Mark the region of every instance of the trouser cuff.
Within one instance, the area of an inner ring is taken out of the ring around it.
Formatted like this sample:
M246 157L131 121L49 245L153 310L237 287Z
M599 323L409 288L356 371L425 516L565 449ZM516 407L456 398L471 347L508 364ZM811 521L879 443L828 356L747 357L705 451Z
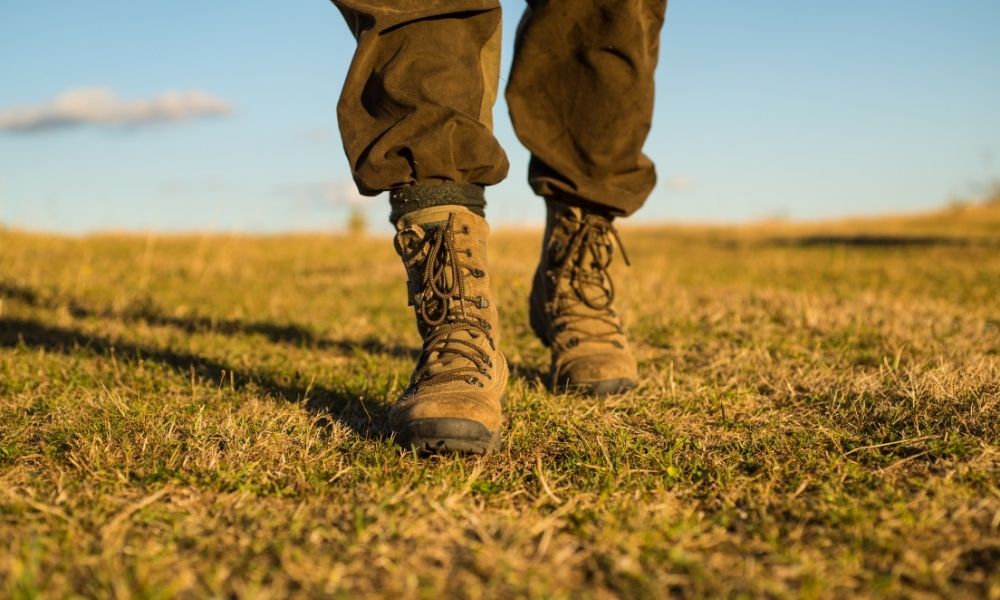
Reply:
M481 217L485 217L485 200L484 187L476 184L455 182L449 183L415 185L397 188L390 191L390 203L391 207L390 222L395 225L403 215L413 211L440 205L462 205Z

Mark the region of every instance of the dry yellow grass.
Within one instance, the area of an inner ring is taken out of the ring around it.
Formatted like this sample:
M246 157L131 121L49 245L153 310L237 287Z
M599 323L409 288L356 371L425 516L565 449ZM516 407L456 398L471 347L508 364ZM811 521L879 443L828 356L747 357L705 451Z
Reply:
M538 243L537 233L497 234L491 251L513 370L508 426L499 453L485 459L419 458L395 448L383 422L388 408L407 380L418 343L406 305L402 270L386 240L350 240L320 236L96 236L79 239L0 231L0 595L14 597L394 596L659 597L1000 597L1000 207L989 206L911 218L810 225L771 224L747 228L633 228L622 234L635 266L624 274L621 295L641 362L642 384L635 393L600 403L543 391L546 351L529 333L525 301Z

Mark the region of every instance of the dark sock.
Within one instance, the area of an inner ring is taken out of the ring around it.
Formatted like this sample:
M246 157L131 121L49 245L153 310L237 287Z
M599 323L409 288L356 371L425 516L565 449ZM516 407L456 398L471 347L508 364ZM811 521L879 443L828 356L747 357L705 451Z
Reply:
M466 183L443 183L439 184L416 185L397 188L390 191L390 203L391 207L390 222L394 224L398 222L402 216L410 212L436 206L447 205L455 205L464 206L481 217L485 217L485 208L486 204L483 186Z

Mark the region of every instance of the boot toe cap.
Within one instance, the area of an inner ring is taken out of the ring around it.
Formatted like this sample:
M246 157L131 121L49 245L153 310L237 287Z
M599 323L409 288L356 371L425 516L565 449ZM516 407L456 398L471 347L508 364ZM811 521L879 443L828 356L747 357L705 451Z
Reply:
M623 353L604 353L587 355L565 362L553 372L553 388L558 391L573 391L600 397L621 393L637 386L638 376L635 361L630 355Z
M471 391L467 393L457 392L443 392L402 399L390 414L391 424L397 435L397 442L404 447L411 447L425 453L444 453L448 452L482 454L489 452L497 442L502 422L502 400L494 394L487 394Z

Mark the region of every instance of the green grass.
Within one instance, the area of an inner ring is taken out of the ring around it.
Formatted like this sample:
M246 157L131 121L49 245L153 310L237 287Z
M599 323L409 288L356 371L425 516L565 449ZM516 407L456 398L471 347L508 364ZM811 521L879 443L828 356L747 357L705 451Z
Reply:
M497 233L490 250L512 369L506 429L499 452L487 458L420 458L396 448L384 423L388 409L406 383L419 341L405 302L404 274L388 240L327 237L135 236L54 237L0 230L0 597L353 597L363 594L396 597L893 597L1000 598L1000 210L991 206L916 218L810 226L772 225L749 228L637 228L622 233L634 266L621 274L620 296L640 360L642 383L635 393L601 402L545 392L541 384L548 356L527 325L526 297L538 245L538 233ZM855 234L894 236L886 246L867 243Z

